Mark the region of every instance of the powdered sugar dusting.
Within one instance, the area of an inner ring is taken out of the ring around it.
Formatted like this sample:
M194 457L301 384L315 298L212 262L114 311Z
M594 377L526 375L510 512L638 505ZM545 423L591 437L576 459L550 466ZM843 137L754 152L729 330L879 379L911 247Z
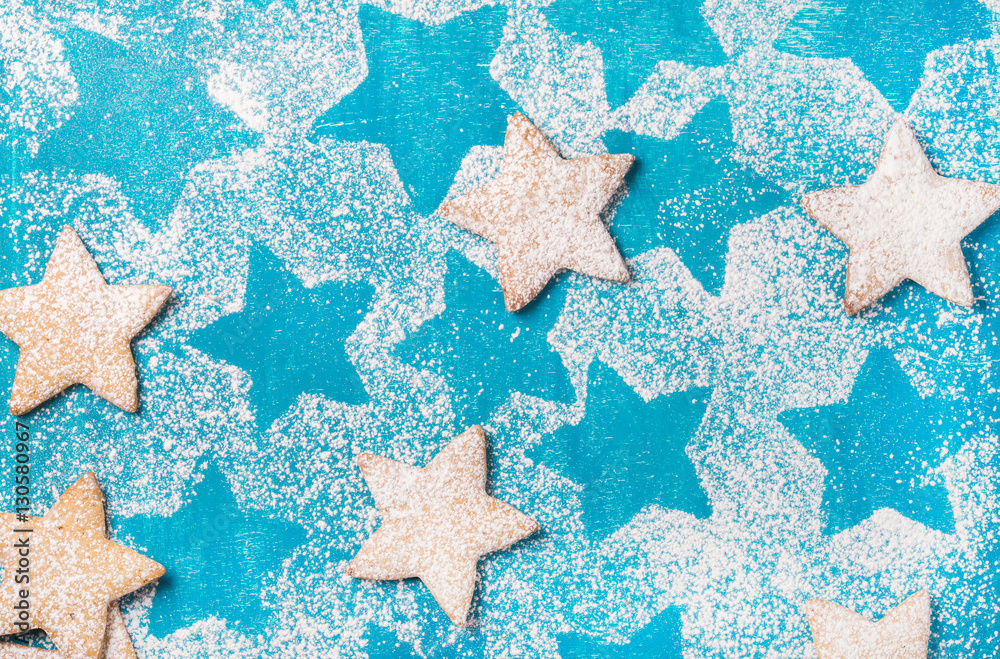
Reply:
M845 308L852 315L880 298L906 278L916 281L932 292L958 304L970 306L973 300L964 257L960 251L959 242L1000 207L1000 187L982 183L941 177L933 170L913 132L904 122L898 121L887 136L884 150L875 174L863 186L838 188L810 194L803 199L803 205L813 217L852 248L846 285Z
M73 108L78 102L78 86L64 57L62 43L50 30L50 25L34 11L31 6L16 0L0 7L0 62L3 66L3 94L0 98L0 106L5 118L0 138L4 142L19 145L32 154L37 153L40 144L52 132L72 116Z
M479 562L481 590L472 600L473 632L455 628L421 585L353 580L342 572L379 522L355 460L363 452L423 466L462 428L455 421L469 394L447 377L405 362L395 348L445 311L446 256L454 250L496 277L494 247L437 216L416 214L396 171L398 155L381 145L306 139L315 120L358 85L366 72L356 3L256 3L181 2L154 10L127 3L10 3L0 13L5 76L4 141L23 146L17 171L3 172L3 288L39 282L62 223L74 225L111 284L169 284L177 293L162 316L135 344L143 414L125 414L77 387L32 414L40 506L54 501L64 483L86 468L99 473L121 534L135 515L169 516L185 505L208 468L221 469L239 504L304 528L304 544L283 549L272 573L257 574L265 619L255 628L202 610L165 634L151 624L168 588L148 589L122 608L142 658L362 656L397 650L427 655L542 656L571 655L572 643L637 642L674 606L679 616L678 651L686 655L816 656L802 602L820 597L875 620L907 596L926 587L939 620L930 644L940 656L996 656L997 630L992 626L997 526L997 440L987 421L995 373L997 251L989 221L963 247L973 275L974 307L961 310L908 286L855 319L841 311L847 250L798 208L772 208L731 229L720 294L706 293L670 244L659 245L628 263L635 281L625 286L569 274L556 282L567 298L548 335L575 390L571 400L544 400L512 386L482 423L491 437L490 494L535 518L545 531ZM668 141L690 126L709 98L724 98L730 111L735 156L773 183L798 193L863 182L873 170L895 113L854 62L796 57L773 46L800 5L772 0L709 0L698 13L726 56L719 66L701 67L679 55L659 64L641 89L612 114L604 81L609 52L551 26L537 2L511 2L504 36L491 61L479 62L566 157L599 154L609 128ZM252 148L240 143L185 168L181 196L160 214L138 214L114 162L79 171L47 171L29 156L83 104L62 39L77 25L150 54L162 51L194 63L202 75L188 81L264 138ZM822 505L834 467L781 421L787 409L836 405L849 399L872 347L888 348L920 395L957 427L946 444L930 446L943 460L923 476L946 490L955 528L937 531L886 507L831 535ZM596 410L589 368L597 359L640 395L630 404L652 405L696 388L711 388L704 417L685 448L712 509L705 519L650 503L608 538L586 527L580 495L591 483L574 481L531 451ZM265 414L251 403L252 375L193 345L192 336L246 310L251 250L263 246L309 288L365 280L376 293L352 319L344 349L364 385L367 401L354 405L304 390L287 409ZM906 115L942 175L997 183L994 40L951 45L933 53ZM496 145L473 147L456 176L449 200L496 181L502 159ZM385 9L435 25L479 5L466 2L383 3ZM0 358L13 371L15 348L5 341Z
M485 431L477 425L453 440L423 469L370 454L359 455L358 464L383 517L382 524L351 561L346 573L357 578L391 580L420 577L454 624L465 625L476 584L476 564L480 556L506 548L538 530L536 521L485 493L487 467Z

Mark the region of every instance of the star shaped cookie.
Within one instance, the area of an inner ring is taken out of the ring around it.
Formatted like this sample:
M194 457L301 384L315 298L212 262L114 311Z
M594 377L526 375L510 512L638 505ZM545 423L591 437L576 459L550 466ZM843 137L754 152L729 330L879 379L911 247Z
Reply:
M487 461L485 431L474 425L443 448L424 469L368 453L359 456L358 464L383 517L382 524L365 543L346 569L351 577L378 580L394 580L419 577L455 625L465 625L476 584L478 559L486 554L503 549L532 534L539 528L537 522L508 505L486 494Z
M138 410L137 380L130 342L154 317L172 292L172 287L156 285L109 286L77 233L67 225L60 235L41 282L35 285L0 291L0 330L21 348L10 403L11 414L23 415L73 384L84 384L98 395L126 411L134 412Z
M961 247L961 240L1000 208L1000 186L967 180L942 177L934 171L912 129L901 117L889 131L875 173L863 185L834 188L809 194L802 199L802 205L811 216L850 248L844 302L847 313L853 315L881 298L905 279L911 279L930 291L956 304L971 307L973 298L969 274Z
M508 121L500 173L494 181L463 196L442 204L438 211L442 217L495 243L498 250L498 268L506 306L509 311L518 311L534 298L554 275L567 268L586 275L623 283L629 281L630 273L600 216L634 161L633 155L598 155L565 161L539 130L523 114L515 113Z
M44 630L58 649L57 655L77 659L100 659L107 648L106 658L128 659L135 656L116 602L119 598L155 580L164 574L163 566L107 538L103 495L94 473L87 473L68 489L43 518L2 513L0 517L0 558L4 571L0 594L0 634L13 634L36 628ZM25 656L13 644L0 644L0 657ZM17 582L18 575L27 575L28 581Z
M912 595L876 623L839 605L820 599L808 599L803 606L809 621L816 649L820 659L926 659L930 633L930 595L925 589Z

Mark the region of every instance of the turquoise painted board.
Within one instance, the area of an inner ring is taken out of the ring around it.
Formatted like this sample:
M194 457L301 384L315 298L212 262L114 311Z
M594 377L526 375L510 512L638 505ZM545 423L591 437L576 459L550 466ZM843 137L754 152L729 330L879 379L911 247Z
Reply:
M976 301L966 310L906 282L857 318L843 313L846 247L800 209L803 194L867 180L896 116L906 117L941 174L1000 184L1000 53L995 0L534 0L298 1L5 0L0 12L0 289L38 283L61 226L75 226L110 283L165 283L176 289L165 311L134 341L142 408L133 416L76 386L18 420L30 426L36 515L83 472L93 469L104 487L113 537L164 564L167 576L121 602L137 652L145 659L304 657L815 657L802 602L817 596L877 618L917 589L931 591L931 657L997 657L999 647L1000 444L996 432L1000 321L1000 223L992 217L963 242ZM631 152L637 162L604 216L635 278L627 287L565 272L517 315L504 310L493 246L440 218L439 204L491 180L499 170L507 116L524 112L566 157ZM469 629L454 627L419 581L366 583L342 573L380 519L354 459L365 450L422 466L463 429L478 422L490 432L490 492L539 520L539 533L482 561ZM0 501L13 508L14 417L7 418L0 448ZM17 345L0 340L0 388L8 395L19 355Z

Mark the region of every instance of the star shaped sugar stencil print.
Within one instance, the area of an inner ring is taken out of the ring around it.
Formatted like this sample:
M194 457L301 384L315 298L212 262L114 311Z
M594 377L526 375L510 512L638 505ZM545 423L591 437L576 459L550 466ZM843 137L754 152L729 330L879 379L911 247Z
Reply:
M251 245L249 249L249 264L243 311L227 316L189 336L188 344L215 358L237 366L251 376L251 398L258 421L263 427L288 410L302 393L320 393L351 404L364 404L366 397L363 386L345 351L344 343L370 305L371 290L361 284L340 286L332 281L308 290L266 247ZM303 335L321 336L307 344L294 338Z
M605 134L618 130L671 141L714 99L721 96L729 103L736 160L780 187L794 189L820 175L843 175L842 161L855 157L859 145L866 149L892 108L857 68L846 60L829 61L794 56L775 50L772 45L803 4L781 0L696 0L671 3L669 8L648 7L644 0L589 2L585 0L557 0L546 7L520 7L516 17L518 29L507 32L492 66L499 83L560 148L568 148L572 154L603 151ZM613 72L630 63L629 88L640 70L645 77L621 104L621 81ZM645 21L647 14L665 11L667 27L659 31L656 20L618 37L616 26ZM670 35L683 41L683 49L670 42ZM803 121L787 122L787 116L797 116Z
M883 348L871 348L846 403L789 410L781 413L777 418L789 432L820 460L827 470L822 506L828 532L835 533L855 527L880 509L890 508L928 528L954 534L955 528L952 506L943 483L933 475L947 454L941 449L959 450L966 434L965 419L943 402L925 399L917 393L892 352Z
M399 149L383 149L378 139L349 143L321 137L313 143L280 132L301 129L358 81L361 43L329 57L337 68L274 84L262 79L284 47L310 58L331 31L295 28L296 3L270 3L264 13L252 2L184 3L188 13L224 8L218 30L232 47L195 51L218 57L200 68L214 81L210 96L277 142L225 160L195 166L166 228L134 231L121 213L95 213L77 225L111 281L181 283L167 326L136 347L144 393L152 372L177 383L144 400L142 417L177 408L145 445L141 434L105 466L135 478L131 463L151 453L170 456L157 471L175 474L181 499L196 490L206 465L217 461L233 484L237 509L260 506L308 530L309 538L279 567L275 585L264 562L240 589L251 599L260 578L262 616L248 627L212 619L196 606L181 623L146 625L148 598L123 604L141 656L573 656L571 647L595 648L598 656L607 642L655 653L655 643L636 646L648 631L699 657L733 653L812 656L803 602L816 596L851 607L869 619L883 616L906 595L928 586L945 619L968 610L945 601L941 558L957 540L882 508L821 543L824 469L777 416L790 408L846 402L880 319L847 317L836 278L844 254L834 237L775 194L727 227L709 294L687 260L659 242L628 262L628 284L566 273L548 286L562 313L554 333L540 324L532 338L580 393L595 357L609 382L592 384L589 403L501 385L490 419L466 419L490 428L490 494L537 519L543 531L480 562L478 588L470 614L480 625L470 633L451 624L419 583L369 585L342 574L378 518L353 458L362 453L392 456L404 472L435 460L431 438L455 436L449 374L419 372L390 350L441 313L448 251L482 266L488 249L430 215L455 167L471 146L498 144L504 117L490 93L480 102L486 136L468 140L468 133L421 153L405 165L418 172L424 158L439 166L433 183L402 176L418 193L396 184ZM811 176L811 166L797 150L821 133L835 151L843 137L809 122L826 111L820 102L806 121L787 121L805 140L784 139L759 89L776 81L778 98L792 98L786 119L802 119L795 101L825 95L844 99L868 83L847 62L810 61L768 49L794 3L773 0L709 0L682 3L710 57L655 68L618 116L620 129L666 137L689 121L691 110L722 88L731 107L734 150L787 165L782 187ZM365 280L377 289L356 320L337 328L369 400L344 401L319 388L274 408L280 417L271 422L241 402L254 392L242 370L209 358L185 339L238 323L248 279L255 277L246 257L249 241L265 246L305 288ZM487 27L474 47L477 80L499 83L567 158L602 153L591 125L576 122L598 92L580 62L619 41L610 31L598 47L566 42L521 50L532 66L517 72L489 62L497 38L500 50L540 44L527 38L532 2L473 10L479 0L382 3L393 11L440 23L458 52L469 22ZM637 473L634 505L593 526L604 540L591 552L587 497L618 496L612 480L588 487L544 451L561 424L586 423L585 432L671 442L655 452L638 445L617 451L612 437L595 455L582 444L573 460L606 461L627 472L632 453L671 455L685 488L701 488L691 510L642 484L656 467ZM967 509L975 506L984 537L995 498L981 502L949 480L955 461L979 456L972 444L954 449L930 477L942 479L955 502L955 537L970 531ZM58 447L83 445L93 418L45 415L43 451L58 451L51 465L76 469L86 457ZM630 404L647 406L634 425L652 417L674 430L605 427L586 417L630 395ZM867 114L831 111L829 125L854 118L862 157L870 131L880 144L887 125L883 106L862 98ZM380 68L448 62L448 50L378 53ZM408 95L394 120L423 128L447 115ZM370 43L403 22L363 6ZM110 272L118 251L139 263L140 277ZM331 137L361 141L366 128L322 127ZM210 426L233 428L222 439L184 440ZM116 503L135 515L144 488L132 489ZM346 34L357 27L356 8L336 6ZM102 406L88 391L72 392L75 408ZM164 503L149 504L150 526L173 509ZM220 377L184 380L197 362ZM685 45L663 41L665 54L684 60ZM667 396L686 391L677 421ZM224 586L205 585L206 597L226 596ZM447 26L449 16L465 10L470 21ZM230 7L244 8L245 24L233 23ZM708 24L727 60L719 66ZM478 111L460 112L460 122L475 123ZM562 642L575 632L594 644ZM388 130L405 144L408 131Z
M423 323L413 336L395 346L394 351L404 363L413 364L441 376L454 390L453 404L459 423L469 423L488 418L506 402L514 391L549 401L571 404L575 399L575 393L560 358L550 347L546 338L558 315L565 298L565 290L561 288L545 291L535 303L514 315L506 310L502 292L494 277L454 249L447 253L443 314Z
M831 58L848 58L861 69L895 108L905 110L920 82L928 53L949 45L977 38L990 38L991 14L985 4L976 0L945 0L929 4L914 0L892 0L881 2L867 2L863 0L821 0L805 5L789 24L775 43L776 49L802 56ZM905 40L907 47L898 47Z
M620 287L593 280L572 294L550 338L574 376L600 359L645 400L705 386L713 388L704 418L691 437L668 438L683 443L712 508L708 519L650 503L600 545L609 571L630 576L610 589L600 606L631 613L604 615L604 621L628 638L641 638L646 621L679 608L684 650L723 655L732 647L784 656L811 656L801 602L817 596L849 603L855 610L876 611L891 594L929 587L948 616L993 591L963 582L960 575L985 569L975 547L982 542L989 557L991 516L980 530L976 513L956 504L960 493L983 488L984 501L993 502L990 431L974 425L962 434L985 434L984 440L963 445L950 442L948 457L931 478L943 479L949 506L955 506L954 532L943 533L908 519L889 506L872 511L842 531L825 530L823 502L829 471L838 467L816 458L779 423L786 410L847 401L876 334L870 320L846 316L834 291L841 252L835 238L796 209L782 208L734 229L730 237L725 286L719 297L706 294L670 249L656 249L634 260L634 282ZM966 641L966 632L945 628L938 648L956 648ZM960 401L949 398L938 402L937 409L965 418ZM930 436L920 445L944 455L942 447ZM975 469L958 468L957 461L967 461ZM584 627L576 635L593 635Z
M970 277L961 246L962 239L991 216L1000 206L1000 185L943 177L935 172L910 125L900 117L889 131L876 171L864 184L813 192L802 198L802 205L815 220L829 230L850 248L845 287L844 308L852 316L882 298L905 279L913 280L929 291L958 305L971 306L974 302Z
M134 212L151 228L167 219L179 199L189 171L200 162L224 155L227 151L248 147L259 140L226 106L215 103L204 85L193 84L199 74L193 60L180 51L178 43L192 23L176 20L169 8L153 4L146 11L155 11L169 28L178 32L172 39L144 32L141 25L131 24L137 17L118 16L107 21L122 29L120 34L78 28L48 14L54 24L77 89L73 113L54 134L59 138L46 140L30 160L21 159L19 166L25 170L46 171L58 176L66 172L114 177L132 200Z
M692 65L715 66L725 61L724 52L701 14L702 0L675 0L669 3L658 0L559 0L544 9L545 16L561 31L582 41L588 41L600 48L603 58L605 85L609 103L615 108L624 104L657 68L659 61L681 59Z
M156 593L148 613L148 632L155 637L167 639L175 630L196 625L201 620L212 618L223 619L246 635L267 633L260 575L280 570L282 562L303 542L306 531L302 526L289 522L274 510L263 510L241 505L235 498L232 486L218 469L213 466L206 470L204 479L194 486L194 496L169 518L158 516L139 516L124 520L117 527L119 533L142 539L149 553L159 559L167 570L167 576L158 582ZM204 583L226 583L226 598L204 597Z
M395 167L417 212L430 215L444 196L462 159L474 145L497 143L504 118L516 106L490 76L489 62L507 20L503 6L482 7L437 25L429 25L362 3L358 11L368 66L365 81L316 121L315 136L384 144L391 152Z

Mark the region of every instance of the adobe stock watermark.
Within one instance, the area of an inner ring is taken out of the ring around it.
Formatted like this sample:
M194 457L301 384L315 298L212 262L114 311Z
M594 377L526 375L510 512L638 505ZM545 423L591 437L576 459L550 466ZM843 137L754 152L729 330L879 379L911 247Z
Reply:
M15 477L14 484L16 519L16 525L12 530L13 544L17 557L17 564L13 568L13 582L18 585L14 606L13 626L24 633L32 629L30 601L30 540L33 532L30 513L31 485L30 460L30 427L16 420L15 425Z

